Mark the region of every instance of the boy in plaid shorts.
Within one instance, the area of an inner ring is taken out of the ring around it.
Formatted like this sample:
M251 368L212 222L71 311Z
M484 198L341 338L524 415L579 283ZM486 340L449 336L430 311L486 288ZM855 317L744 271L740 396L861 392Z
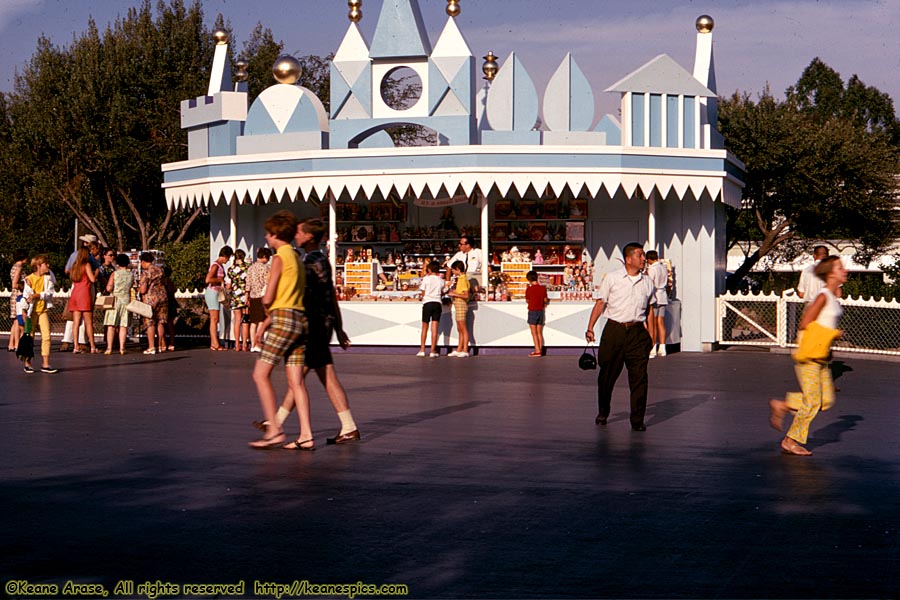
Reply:
M304 310L303 299L305 287L305 269L290 244L297 232L297 219L291 212L284 210L273 214L264 224L266 242L275 252L270 271L266 293L263 299L268 315L257 331L254 344L260 346L264 333L268 330L259 359L254 367L253 376L267 424L264 437L249 444L252 448L267 449L283 446L285 441L283 430L276 420L276 395L271 380L271 372L283 356L285 360L288 385L297 400L297 408L300 425L300 436L295 444L297 449L314 450L309 403L302 376L302 370L307 331L307 322Z

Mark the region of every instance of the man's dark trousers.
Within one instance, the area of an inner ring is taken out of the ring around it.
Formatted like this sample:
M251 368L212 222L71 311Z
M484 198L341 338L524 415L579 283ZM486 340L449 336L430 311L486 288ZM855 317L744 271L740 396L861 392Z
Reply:
M598 362L598 416L604 419L609 418L611 399L614 386L624 366L627 367L631 399L631 426L643 425L646 409L648 386L647 368L652 341L643 323L624 324L608 319L600 339Z

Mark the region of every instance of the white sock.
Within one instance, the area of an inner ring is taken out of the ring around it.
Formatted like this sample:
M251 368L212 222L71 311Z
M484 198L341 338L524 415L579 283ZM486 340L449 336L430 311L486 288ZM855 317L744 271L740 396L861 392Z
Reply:
M278 427L282 426L284 422L290 414L290 411L286 410L283 406L280 406L277 411L276 416L276 420Z
M354 431L358 428L357 427L353 418L350 410L349 409L345 411L338 412L337 415L341 422L341 428L340 435Z

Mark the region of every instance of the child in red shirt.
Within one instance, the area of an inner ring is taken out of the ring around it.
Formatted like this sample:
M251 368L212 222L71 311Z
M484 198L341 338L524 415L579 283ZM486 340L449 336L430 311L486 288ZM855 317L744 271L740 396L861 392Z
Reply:
M526 273L526 279L528 283L525 294L528 311L527 321L530 328L535 350L529 354L529 357L539 357L543 355L544 346L543 329L545 322L545 309L549 302L546 288L537 281L537 273L533 270Z

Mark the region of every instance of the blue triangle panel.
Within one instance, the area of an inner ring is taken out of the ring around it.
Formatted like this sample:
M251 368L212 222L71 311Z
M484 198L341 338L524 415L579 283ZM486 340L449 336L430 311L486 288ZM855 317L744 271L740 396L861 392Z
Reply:
M244 136L257 135L281 134L263 103L257 100L252 105L248 113L244 131Z
M468 108L470 115L472 112L472 107L474 103L473 93L474 65L474 58L470 58L467 66L462 67L450 83L451 90L462 102Z
M372 43L369 52L370 58L377 59L428 56L431 52L430 43L426 32L417 0L384 0Z
M330 67L330 104L333 116L337 114L351 92L351 88L344 79L337 68L332 64Z
M429 96L428 100L429 114L432 114L438 104L444 97L449 87L449 83L445 79L441 72L433 62L429 60Z
M315 131L321 131L317 114L314 106L304 94L285 127L284 133L304 132Z
M352 87L351 90L363 108L364 108L370 116L372 112L372 72L370 67L362 73Z

